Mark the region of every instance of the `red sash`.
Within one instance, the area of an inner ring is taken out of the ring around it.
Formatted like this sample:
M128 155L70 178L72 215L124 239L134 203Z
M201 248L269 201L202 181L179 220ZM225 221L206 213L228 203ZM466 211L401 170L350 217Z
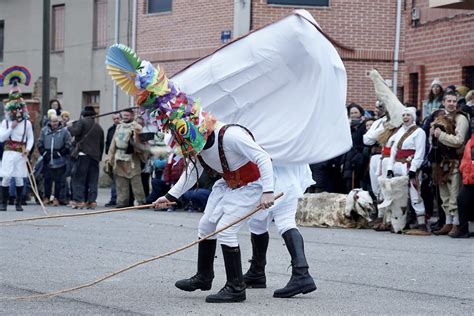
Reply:
M415 150L411 149L398 149L397 152L395 159L397 161L399 161L405 163L410 156L412 159L415 153Z
M5 151L10 151L23 152L23 148L26 143L17 141L9 140L8 139L5 143L4 148Z
M257 165L250 161L238 169L234 171L230 171L226 157L223 148L223 138L224 134L228 127L235 126L240 127L244 129L253 137L252 133L246 128L240 125L236 124L229 124L222 127L219 132L218 137L218 149L222 167L223 171L222 175L227 184L230 188L235 189L244 186L249 183L256 181L260 178L260 173ZM212 170L204 161L200 155L197 156L202 166L208 171Z
M382 152L382 157L385 158L385 157L389 157L391 152L391 147L383 147Z
M257 181L260 177L260 173L258 167L255 163L249 161L248 163L238 169L234 171L224 170L223 177L227 184L231 188L238 188L243 186L251 182Z

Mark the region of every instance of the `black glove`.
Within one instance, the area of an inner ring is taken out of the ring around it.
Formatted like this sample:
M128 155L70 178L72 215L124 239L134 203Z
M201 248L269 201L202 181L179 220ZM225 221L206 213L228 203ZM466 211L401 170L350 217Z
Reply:
M69 154L70 151L69 148L65 147L62 147L59 151L59 154L60 152L61 156L65 156Z
M43 156L43 160L46 164L47 163L51 160L51 152L49 150L45 150L44 154L41 156Z
M394 174L392 170L388 170L387 173L387 178L393 178L394 176Z
M43 155L45 152L45 148L41 146L42 147L38 147L38 152L41 154L39 155Z
M416 177L416 172L414 171L409 171L408 175L409 177L409 179L415 179Z
M53 158L55 158L55 159L60 157L61 156L58 151L53 151Z

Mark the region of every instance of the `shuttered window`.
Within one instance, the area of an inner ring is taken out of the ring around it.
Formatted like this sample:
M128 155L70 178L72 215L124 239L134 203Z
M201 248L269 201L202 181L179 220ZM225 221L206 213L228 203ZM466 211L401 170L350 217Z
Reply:
M65 29L65 5L63 4L61 5L57 5L53 6L52 15L52 38L51 47L52 51L64 51Z
M94 31L93 38L93 48L103 48L107 46L107 0L94 0L94 18L93 33Z

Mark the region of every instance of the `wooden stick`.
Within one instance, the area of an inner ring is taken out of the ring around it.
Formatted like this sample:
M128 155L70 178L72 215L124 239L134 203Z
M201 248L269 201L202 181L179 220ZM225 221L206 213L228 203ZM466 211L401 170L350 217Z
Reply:
M122 208L118 208L107 210L91 212L76 213L70 214L60 214L52 215L37 217L24 218L5 221L0 221L0 225L10 223L30 221L61 218L72 217L87 216L101 214L116 212L143 209L153 207L153 204L148 204L146 205L134 206ZM175 202L170 202L165 205L175 205Z
M46 216L50 216L49 215L39 194L38 188L36 180L34 176L34 171L32 166L28 159L29 158L25 156L26 161L28 169L29 169L28 176L32 189L34 195L35 195L39 202L42 209Z
M140 261L98 279L92 282L71 288L49 293L29 296L24 297L10 298L0 298L2 300L24 300L40 298L44 298L51 297L81 289L92 286L98 283L117 275L136 267L171 255L184 250L212 237L230 227L248 218L254 214L262 209L262 206L258 206L244 216L221 228L211 233L200 239L194 241L188 244L171 251L165 253L145 260ZM283 193L280 193L275 196L275 200L283 196Z
M101 114L99 114L92 116L87 117L93 119L98 118L104 116L110 115L122 112L123 111L139 109L141 107L137 106L135 107L131 107L114 111ZM53 132L49 132L47 135L53 134L59 130L63 128L67 128L67 126L63 126ZM78 122L81 119L77 120L70 121L71 124L74 124Z

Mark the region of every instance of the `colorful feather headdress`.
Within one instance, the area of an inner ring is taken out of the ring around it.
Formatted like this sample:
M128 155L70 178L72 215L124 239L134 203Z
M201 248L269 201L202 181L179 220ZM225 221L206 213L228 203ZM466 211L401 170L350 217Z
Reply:
M22 97L20 87L19 89L19 84L24 84L22 85L28 86L31 79L31 75L29 71L26 67L22 66L14 66L10 67L0 74L0 86L5 86L10 85L12 86L9 93L9 100L5 106L5 110L7 114L12 121L16 120L19 121L29 118L27 106Z
M168 78L161 67L155 68L150 62L140 59L132 49L122 44L114 44L109 48L106 58L106 67L109 74L119 87L130 96L136 97L136 103L140 108L141 113L144 119L158 125L161 130L172 134L171 147L179 147L178 153L184 156L199 152L203 149L208 135L214 130L216 119L211 115L202 111L199 102L193 99L177 89Z

